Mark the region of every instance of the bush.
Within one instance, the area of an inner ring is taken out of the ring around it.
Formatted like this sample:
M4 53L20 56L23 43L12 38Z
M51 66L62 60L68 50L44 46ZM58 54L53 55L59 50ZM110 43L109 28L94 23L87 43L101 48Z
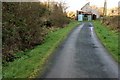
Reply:
M69 20L66 16L66 14L67 13L63 12L63 6L61 4L55 3L57 4L50 4L54 6L51 10L45 5L45 4L37 2L12 2L6 3L8 2L3 2L2 11L4 14L2 16L2 30L3 28L2 33L2 41L3 59L3 63L12 61L16 58L15 55L17 52L21 51L25 51L32 48L36 45L42 44L44 41L44 39L49 30L47 29L50 29L46 27L62 27L69 22Z
M63 10L63 6L60 2L59 4L53 4L53 9L50 15L50 19L53 24L57 27L64 27L65 24L68 24L69 20L66 14Z
M110 26L110 28L114 30L118 30L119 32L119 24L118 26L120 16L108 16L106 17L105 18L105 19L103 23L106 25Z
M2 35L3 43L3 59L8 60L6 61L11 61L15 58L10 56L14 56L13 52L14 53L15 53L22 50L23 51L27 49L32 48L37 44L41 44L43 41L46 33L46 29L42 27L40 26L42 26L42 22L40 18L40 17L44 15L44 14L47 9L45 6L39 3L24 3L16 2L18 3L14 2L16 3L3 3L3 13L4 13L2 17L3 17L3 33L2 31L3 37Z

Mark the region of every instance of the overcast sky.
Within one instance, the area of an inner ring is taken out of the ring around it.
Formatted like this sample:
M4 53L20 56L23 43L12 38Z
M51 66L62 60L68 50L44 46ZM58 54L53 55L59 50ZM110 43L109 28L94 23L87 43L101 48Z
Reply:
M64 2L65 2L69 8L68 7L67 11L73 11L80 10L82 6L83 7L86 3L90 2L90 5L96 5L98 7L103 7L104 5L104 0L48 0L50 1L54 1L61 2L59 1ZM107 0L107 7L110 8L117 7L118 5L118 3L120 0ZM37 1L49 1L47 0L1 0L4 2L27 2L34 1L32 2Z
M103 7L104 6L104 0L50 0L50 1L58 1L59 3L60 1L64 2L65 1L67 3L67 6L69 6L68 11L76 11L76 10L80 10L82 6L83 7L87 2L90 2L90 5L95 5L99 7ZM118 6L118 3L120 0L107 0L107 6L109 8L117 7ZM42 1L45 1L45 0L42 0ZM41 0L40 0L41 1Z

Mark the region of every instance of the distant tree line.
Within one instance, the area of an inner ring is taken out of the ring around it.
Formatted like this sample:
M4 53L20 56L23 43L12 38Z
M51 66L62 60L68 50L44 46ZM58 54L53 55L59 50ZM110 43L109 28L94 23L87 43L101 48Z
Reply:
M2 14L3 12L2 19L2 49L3 63L7 62L11 62L12 61L16 58L15 55L17 52L21 51L25 51L25 50L33 48L35 46L43 43L46 35L47 35L51 27L54 28L58 27L59 28L65 27L63 26L68 23L69 23L69 19L68 19L64 10L63 10L64 8L62 4L61 3L57 3L51 4L51 9L43 3L37 2L3 2L2 5Z
M120 12L119 7L115 7L111 9L107 9L107 15L103 16L105 15L103 15L104 13L103 14L104 10L104 7L100 7L96 9L99 11L100 15L101 18L102 16L101 21L102 23L109 26L110 28L110 29L118 31L120 31L119 25L118 25L120 22L120 21L119 18L120 20L119 10ZM103 17L104 17L104 19L103 21Z

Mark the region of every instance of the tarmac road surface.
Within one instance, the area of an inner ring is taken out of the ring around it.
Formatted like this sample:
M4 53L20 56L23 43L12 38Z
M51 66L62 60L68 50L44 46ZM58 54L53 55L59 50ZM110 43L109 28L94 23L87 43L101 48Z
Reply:
M92 23L88 22L83 22L83 23L72 30L65 41L60 45L54 53L54 55L49 62L48 65L49 66L46 70L42 77L47 78L118 78L118 63L114 61L110 54L108 52L103 46L97 37L94 31L94 27L93 27Z

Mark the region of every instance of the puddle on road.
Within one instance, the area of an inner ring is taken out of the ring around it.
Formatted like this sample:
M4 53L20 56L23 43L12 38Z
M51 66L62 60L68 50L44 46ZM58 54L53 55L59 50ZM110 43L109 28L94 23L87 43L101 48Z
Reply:
M94 37L94 28L90 23L89 27L91 34L92 37ZM97 47L94 43L92 46L94 48L98 48L98 45Z
M95 28L91 26L90 28L89 26L90 32L90 34L93 38L94 33L93 32L93 28Z

